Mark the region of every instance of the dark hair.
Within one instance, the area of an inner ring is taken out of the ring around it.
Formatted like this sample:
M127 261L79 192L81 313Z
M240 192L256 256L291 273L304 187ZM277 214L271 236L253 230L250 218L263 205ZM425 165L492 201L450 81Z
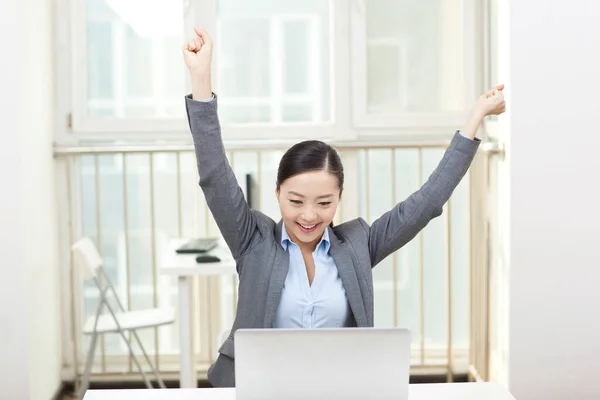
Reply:
M298 174L306 172L324 170L338 178L338 185L340 190L343 190L344 177L343 166L340 158L337 152L329 145L323 142L314 140L309 140L298 143L291 147L283 156L280 162L277 175L276 187L278 191L282 183L289 178ZM334 226L332 221L330 227Z
M279 165L277 176L276 186L278 191L283 182L289 178L295 175L306 172L324 170L338 178L339 186L339 190L343 189L344 177L343 166L340 158L337 152L329 145L321 141L313 140L298 143L291 147L283 156Z

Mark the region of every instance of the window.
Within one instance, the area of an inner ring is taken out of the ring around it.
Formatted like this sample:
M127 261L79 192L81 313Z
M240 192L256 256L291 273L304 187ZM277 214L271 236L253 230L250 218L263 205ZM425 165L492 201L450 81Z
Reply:
M331 100L330 85L331 66L329 62L330 45L329 24L329 1L313 0L299 2L259 0L250 2L239 0L219 0L218 4L217 61L218 88L221 96L220 103L221 118L224 124L264 123L271 124L328 122L331 118L330 107Z
M475 63L469 61L474 60L476 31L473 21L476 11L469 0L367 0L352 9L352 56L354 95L353 121L357 128L410 127L416 130L427 127L452 126L461 123L466 108L473 97Z
M278 213L272 187L282 149L291 140L318 138L349 145L344 149L347 191L339 214L347 219L360 215L371 222L418 187L441 158L441 147L423 149L412 140L425 138L438 144L448 139L462 123L469 104L480 92L477 9L475 0L67 0L71 7L70 68L57 71L73 88L58 107L72 114L74 127L57 133L57 144L92 143L128 144L190 141L183 98L189 91L189 77L180 51L194 24L206 28L214 39L213 86L219 97L219 113L226 141L251 140L254 146L236 143L229 155L238 179L252 173L261 210L277 219ZM80 208L73 217L81 233L100 240L109 275L132 307L177 304L175 282L156 275L155 266L161 255L151 253L166 237L218 234L198 187L194 154L152 152L72 156L79 187L71 193ZM468 341L467 289L468 249L464 240L469 231L468 180L456 192L451 212L452 227L441 218L427 228L427 233L373 271L378 308L376 326L409 326L418 348L440 350L446 345L448 315L444 303L451 294L454 344L465 348ZM211 295L220 300L220 315L216 318L202 308L203 317L230 327L235 280L221 282ZM144 343L166 357L179 352L175 325L144 335ZM217 334L200 325L200 361L209 362L215 354L208 344ZM118 339L109 339L102 345L106 354L126 354ZM362 149L359 143L377 137L383 144L378 149ZM444 275L444 262L451 263L456 275L449 280ZM260 148L256 143L267 139L282 145ZM91 305L97 300L91 291L82 292ZM451 245L451 260L443 259ZM450 281L452 292L443 292Z
M183 2L162 0L149 1L87 0L82 5L73 0L74 14L85 16L83 24L75 22L72 29L79 34L73 45L73 128L81 139L106 131L106 139L132 138L125 132L139 132L135 139L146 139L150 132L187 132L183 95L189 92L188 77L180 49L190 34L194 23L184 23ZM288 125L329 123L332 118L332 105L330 49L330 5L328 1L280 2L264 1L251 3L227 0L217 2L218 10L214 15L215 29L210 32L216 43L213 63L214 85L219 94L220 114L223 125ZM207 1L194 1L192 15L211 14L213 9ZM250 138L246 132L239 138Z
M184 118L185 111L182 107L182 95L185 91L186 76L180 50L183 42L182 0L129 1L109 0L86 0L80 13L85 15L85 26L75 25L75 29L80 28L74 50L73 68L74 106L73 115L76 130L88 131L93 130L132 130L143 129L157 121L173 122ZM157 129L165 129L166 125L157 125Z
M476 22L477 8L474 0L372 0L368 1L310 0L300 2L264 0L248 2L240 0L157 0L149 1L87 0L83 2L71 0L75 16L73 26L72 97L73 130L79 139L94 137L108 140L131 139L127 132L137 132L135 139L189 139L182 96L189 91L189 79L181 54L181 46L189 37L194 24L206 27L215 41L213 68L213 87L219 95L220 115L226 139L296 139L305 137L348 140L369 136L398 136L398 128L408 128L411 136L452 131L463 122L467 108L479 93L477 67L477 40L480 24Z

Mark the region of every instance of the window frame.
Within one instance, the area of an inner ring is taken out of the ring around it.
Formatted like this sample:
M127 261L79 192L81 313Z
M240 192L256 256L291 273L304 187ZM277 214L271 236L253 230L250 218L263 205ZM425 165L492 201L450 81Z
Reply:
M170 118L98 117L88 115L87 108L88 104L87 65L86 5L84 0L67 0L70 19L70 27L69 38L67 42L70 65L70 107L68 129L81 140L141 140L154 139L153 135L148 136L147 133L182 131L187 128L187 122L181 118ZM188 13L184 2L184 15ZM182 62L182 71L186 70Z
M465 109L459 112L439 113L392 113L368 114L366 100L366 24L364 18L365 0L328 0L330 5L329 20L331 91L330 121L317 123L241 124L222 123L224 141L256 140L289 141L296 139L320 139L340 142L372 140L433 141L443 140L463 124L470 104L484 88L483 60L485 53L480 32L484 30L485 21L480 17L484 7L475 0L464 0L463 19L465 25L463 39L465 76L470 77L465 85ZM56 142L60 145L74 145L86 142L160 142L173 143L189 142L189 127L185 118L122 118L92 117L87 115L86 19L85 0L62 0L57 7L57 16L71 15L68 29L60 30L57 42L69 62L57 61L57 83L70 89L59 95ZM213 37L218 47L217 0L184 0L184 31L190 32L195 23L213 33ZM213 90L219 94L218 72L219 52L215 51L213 58ZM189 76L182 61L182 68L186 76L186 92L190 92Z
M153 141L180 142L189 140L189 128L186 118L170 118L96 117L88 115L86 48L86 6L84 0L67 0L57 7L57 15L70 15L69 31L56 40L68 56L69 63L68 68L62 63L57 63L57 81L62 83L61 87L69 87L68 95L64 93L60 95L59 113L66 119L66 126L60 124L57 132L56 141L61 145L73 145L83 142L104 142ZM334 103L335 95L333 88L331 92L330 122L317 123L241 124L223 123L223 135L226 140L290 139L309 138L331 139L337 136L336 131ZM216 0L192 0L184 2L184 32L191 32L194 25L203 27L212 33L213 38L218 44L217 13ZM213 55L213 91L218 94L218 50ZM332 61L339 59L336 51L330 58L332 87L339 87L335 81L337 64ZM331 0L329 24L333 23L332 10L340 8L343 2L339 0ZM184 95L190 92L189 74L186 70L186 93L182 93L182 108ZM334 49L334 45L340 39L330 36L330 48ZM329 29L330 33L339 32L330 25ZM182 70L186 69L182 59Z
M291 144L291 139L320 138L351 146L367 141L379 143L383 146L390 142L412 144L437 143L450 139L452 131L461 126L449 123L462 121L451 121L438 126L429 124L416 127L405 125L395 126L391 123L376 125L356 126L354 118L356 93L353 87L356 71L351 68L356 58L352 51L356 44L351 41L351 34L354 29L350 24L351 16L360 0L331 0L330 23L330 36L332 43L330 55L332 100L330 112L333 123L317 125L298 124L282 126L262 125L225 126L225 146L232 141L246 140L265 147L284 142ZM116 125L106 122L85 120L79 113L85 105L78 82L85 82L85 57L80 57L84 36L76 34L85 30L85 19L76 17L85 15L82 11L84 0L58 0L55 5L54 20L59 21L69 18L70 22L66 24L54 24L56 51L54 68L57 87L65 90L56 90L56 145L61 146L75 146L85 141L123 142L132 141L160 141L166 144L183 141L190 142L189 128L186 121L165 121L147 120L149 128L123 121L115 121ZM216 0L186 0L184 19L186 31L190 31L194 23L216 33ZM71 311L70 282L67 278L63 295L63 359L66 363L65 369L72 369L77 339L71 328L71 322L76 319L78 304ZM479 93L490 82L482 75L489 66L482 61L487 54L486 36L472 37L474 52L471 56L474 70L471 92L474 100ZM350 158L344 163L350 187L357 188L357 158ZM353 203L347 203L339 212L352 216L358 215ZM465 0L472 5L472 23L476 23L479 7L474 0ZM68 262L64 262L63 276L69 277ZM66 231L73 226L71 221L62 221ZM78 208L77 204L64 203L62 207ZM62 171L66 163L59 162L57 168ZM58 180L60 186L67 185L62 178ZM160 355L174 361L176 357ZM202 338L208 337L203 327ZM61 254L64 260L68 260L67 254ZM217 78L214 91L218 93ZM219 61L216 53L214 63ZM78 167L70 165L71 170Z
M352 41L352 59L353 105L352 109L353 125L358 129L365 129L363 136L381 135L383 134L371 131L383 128L397 128L409 130L425 135L433 131L456 129L465 120L471 101L475 100L481 90L481 68L480 61L483 55L483 51L479 40L483 27L483 21L479 17L482 11L481 6L476 0L462 0L463 6L462 10L463 30L462 40L464 65L463 74L466 77L463 96L464 100L463 111L449 112L427 112L369 113L367 102L367 38L366 15L366 0L355 0L351 11Z

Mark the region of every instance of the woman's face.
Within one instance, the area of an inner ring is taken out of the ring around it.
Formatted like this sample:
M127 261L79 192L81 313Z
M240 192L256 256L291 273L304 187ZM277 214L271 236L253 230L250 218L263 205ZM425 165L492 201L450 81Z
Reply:
M276 193L286 230L291 240L300 245L301 243L315 245L320 241L325 229L329 226L333 219L340 201L342 192L339 188L339 182L337 177L325 171L310 171L290 177L282 183Z

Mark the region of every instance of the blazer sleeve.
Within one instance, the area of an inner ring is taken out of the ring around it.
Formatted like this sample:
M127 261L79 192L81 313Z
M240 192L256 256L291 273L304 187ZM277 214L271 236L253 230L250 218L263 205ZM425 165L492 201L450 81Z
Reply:
M210 210L234 258L239 258L251 249L253 243L260 239L260 232L258 228L256 217L250 209L227 158L222 140L220 125L217 112L217 97L213 93L213 100L208 102L196 101L189 95L185 98L188 121L193 139L198 172L200 177L199 184L203 192Z
M480 143L479 139L470 139L456 132L442 159L437 167L422 187L403 201L374 221L370 227L364 220L360 219L363 226L367 231L370 257L372 268L389 255L402 247L415 237L432 219L442 214L443 207L467 171L475 156Z

